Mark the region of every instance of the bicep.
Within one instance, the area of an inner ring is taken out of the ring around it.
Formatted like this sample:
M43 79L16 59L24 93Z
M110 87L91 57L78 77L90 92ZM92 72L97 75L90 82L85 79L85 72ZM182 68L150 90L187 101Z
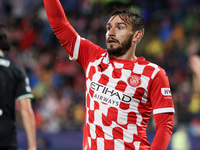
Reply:
M164 126L170 129L173 129L173 113L162 113L158 114L155 114L154 117L155 122L156 126L156 129L158 129L163 126ZM172 132L173 131L170 131L170 135Z
M28 110L32 109L31 100L30 98L25 98L23 99L22 99L18 101L20 106L20 110L23 111L24 110Z

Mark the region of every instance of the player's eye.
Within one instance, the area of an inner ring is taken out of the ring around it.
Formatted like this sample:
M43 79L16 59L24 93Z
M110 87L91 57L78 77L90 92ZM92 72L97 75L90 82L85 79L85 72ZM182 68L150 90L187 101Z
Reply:
M111 30L111 27L109 26L107 26L107 31Z
M118 29L121 30L124 28L122 26L118 26Z

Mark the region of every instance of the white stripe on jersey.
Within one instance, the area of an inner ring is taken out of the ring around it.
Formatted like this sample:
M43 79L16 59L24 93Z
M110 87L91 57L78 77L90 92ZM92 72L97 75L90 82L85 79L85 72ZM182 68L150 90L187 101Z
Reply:
M134 141L134 139L132 138L134 138L133 134L137 134L135 135L139 134L137 132L137 126L133 124L129 124L127 130L123 130L124 137L124 141L130 143Z
M153 110L153 115L161 113L165 113L172 112L174 113L175 112L174 108L170 107L166 108L162 108L156 109Z
M155 68L155 70L152 75L151 78L153 79L157 73L158 73L160 69L157 67L159 66L153 63L149 63L148 66L151 66Z
M97 138L97 150L101 150L104 149L104 139L102 138Z
M139 150L140 142L134 142L135 150Z
M72 60L76 61L78 58L79 49L80 45L80 41L81 39L79 35L77 35L77 37L74 49L73 56L72 58L70 55L69 59Z
M116 139L115 141L114 139L114 143L115 147L114 145L115 149L116 150L124 150L125 149L124 146L124 141L120 140L121 139Z
M91 139L92 138L88 137L88 145L86 145L86 146L85 150L88 148L88 146L89 145L89 148L91 148Z
M142 74L143 71L146 65L140 65L137 63L136 62L133 70L134 73L138 74Z
M124 66L124 64L120 63L114 62L115 68L123 68Z
M96 132L96 128L95 124L90 124L90 131L91 137L92 139L96 139L96 133L95 130Z

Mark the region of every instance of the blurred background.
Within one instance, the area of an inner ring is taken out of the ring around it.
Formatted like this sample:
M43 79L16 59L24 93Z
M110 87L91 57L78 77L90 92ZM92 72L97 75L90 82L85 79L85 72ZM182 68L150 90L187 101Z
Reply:
M191 55L200 55L200 0L109 0L61 0L63 6L69 21L80 35L105 48L105 27L113 8L129 8L134 9L141 13L145 20L146 24L145 36L138 46L136 53L137 56L143 56L148 60L159 65L165 69L168 75L176 111L174 118L174 129L172 139L167 150L198 150L200 146L200 96L199 92L195 92L193 82L194 73L189 64ZM81 150L82 142L82 135L84 119L85 103L85 78L83 70L77 62L69 60L68 55L57 40L50 27L47 19L42 0L0 0L0 23L4 24L8 27L10 38L12 42L12 48L8 57L24 67L28 75L34 96L32 104L35 114L37 130L37 137L38 149L43 150ZM17 121L18 129L18 143L20 149L27 149L27 144L26 137L19 112L19 106L16 102ZM155 134L155 125L152 118L148 123L147 133L149 142L151 143Z

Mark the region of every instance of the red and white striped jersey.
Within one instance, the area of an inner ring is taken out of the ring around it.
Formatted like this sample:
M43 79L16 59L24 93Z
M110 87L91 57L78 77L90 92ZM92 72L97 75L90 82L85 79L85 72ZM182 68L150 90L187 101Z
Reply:
M150 145L146 139L147 138L146 133L147 122L150 117L151 113L156 114L161 113L174 112L174 108L171 95L168 79L164 70L155 64L147 61L142 57L137 58L137 60L120 60L108 55L108 53L103 49L86 40L81 38L77 35L76 43L72 52L71 56L81 64L85 71L86 79L86 117L85 124L83 145L85 150L137 150L150 149ZM66 51L70 47L65 47Z
M86 114L83 141L83 150L145 150L150 149L150 145L147 140L146 132L147 122L152 112L154 114L174 112L174 108L168 79L164 70L155 64L147 61L142 57L140 57L135 60L120 60L108 55L106 50L79 36L66 19L64 11L58 0L50 1L44 0L45 7L51 27L62 45L69 54L72 60L76 60L84 68L86 79Z

